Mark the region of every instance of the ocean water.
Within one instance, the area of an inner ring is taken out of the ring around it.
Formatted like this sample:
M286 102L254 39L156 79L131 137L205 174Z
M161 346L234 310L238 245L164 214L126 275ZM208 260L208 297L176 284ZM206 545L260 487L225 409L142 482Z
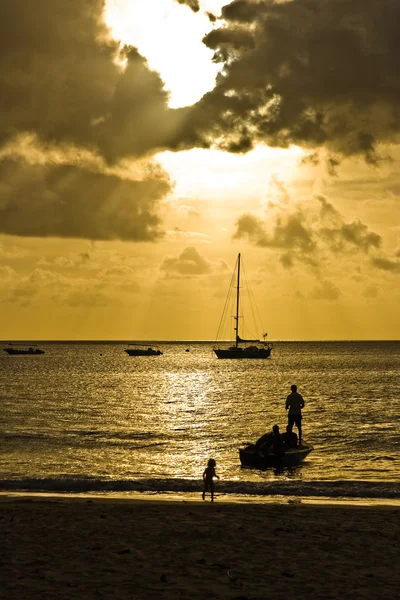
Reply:
M153 357L127 357L124 343L46 343L40 343L45 355L16 357L0 354L0 491L83 493L196 493L201 491L201 476L209 456L215 458L221 480L217 484L218 495L395 499L400 499L399 445L400 365L400 342L276 342L269 360L218 360L212 352L212 343L159 343L164 355ZM284 431L287 420L284 400L295 382L306 403L303 413L303 438L314 445L314 450L300 468L275 473L273 469L261 470L241 468L237 448L248 442L254 441L277 422Z

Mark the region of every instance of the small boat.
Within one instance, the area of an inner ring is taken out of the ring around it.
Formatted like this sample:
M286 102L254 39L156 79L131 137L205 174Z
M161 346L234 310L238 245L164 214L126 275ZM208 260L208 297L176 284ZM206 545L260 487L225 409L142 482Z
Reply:
M10 355L40 355L44 354L44 351L33 345L26 347L27 346L16 347L11 344L10 344L2 350L6 352Z
M130 356L157 356L163 354L161 350L157 348L153 348L142 344L129 344L129 347L124 351Z
M232 279L233 282L236 273L235 298L235 307L234 326L233 330L235 339L234 344L226 348L213 348L214 352L219 359L265 359L270 357L272 349L272 344L265 341L266 333L262 335L263 341L256 339L244 339L239 336L239 319L243 317L239 314L241 307L240 301L241 267L241 255L239 252ZM222 323L227 312L228 300L227 300L221 322ZM228 293L228 298L230 295L231 287ZM217 338L220 336L218 331Z
M303 441L297 448L289 448L282 457L277 458L272 449L266 454L259 452L256 448L255 444L250 444L243 448L239 448L239 454L241 465L247 467L252 467L260 469L279 466L280 467L292 467L300 465L303 461L310 453L315 448L311 445Z

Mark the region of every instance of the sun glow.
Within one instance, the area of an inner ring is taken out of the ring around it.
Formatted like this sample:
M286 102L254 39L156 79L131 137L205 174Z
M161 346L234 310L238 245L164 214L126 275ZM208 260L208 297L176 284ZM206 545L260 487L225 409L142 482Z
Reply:
M170 107L174 108L191 105L200 99L205 93L213 88L219 68L212 61L213 52L202 43L202 37L214 27L205 12L208 11L218 15L222 6L227 4L226 0L209 0L202 3L202 10L195 14L188 6L179 4L173 0L106 0L105 19L113 36L124 44L135 46L147 60L151 68L159 72L170 95Z
M200 197L226 200L228 194L231 199L236 196L243 197L244 187L248 195L260 197L264 194L267 185L272 176L287 185L295 176L300 168L301 159L304 154L303 150L296 146L285 149L271 148L261 144L245 155L230 154L216 149L195 149L180 153L164 152L157 155L157 160L168 172L175 181L174 195L178 197Z

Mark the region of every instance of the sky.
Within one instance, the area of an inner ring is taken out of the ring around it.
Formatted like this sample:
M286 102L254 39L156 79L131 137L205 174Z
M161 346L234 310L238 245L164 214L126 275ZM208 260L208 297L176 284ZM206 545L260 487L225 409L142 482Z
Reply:
M156 0L16 0L0 3L3 31L0 44L0 340L214 340L237 255L240 251L264 329L272 340L400 339L400 110L400 39L398 35L400 4L397 0Z

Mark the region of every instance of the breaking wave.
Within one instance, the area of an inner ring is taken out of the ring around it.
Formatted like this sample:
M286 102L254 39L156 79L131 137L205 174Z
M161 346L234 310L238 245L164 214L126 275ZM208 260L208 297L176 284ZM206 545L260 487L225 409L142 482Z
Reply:
M311 481L306 482L296 481L270 481L266 482L232 481L218 481L218 495L268 496L329 498L336 499L356 498L363 499L400 499L400 486L398 482L363 481L359 480ZM0 480L0 492L4 492L91 493L109 493L142 492L155 494L160 493L195 493L201 491L201 482L196 479L188 479L180 478L121 480L80 476L81 477L59 476L60 477L37 478L4 479Z

